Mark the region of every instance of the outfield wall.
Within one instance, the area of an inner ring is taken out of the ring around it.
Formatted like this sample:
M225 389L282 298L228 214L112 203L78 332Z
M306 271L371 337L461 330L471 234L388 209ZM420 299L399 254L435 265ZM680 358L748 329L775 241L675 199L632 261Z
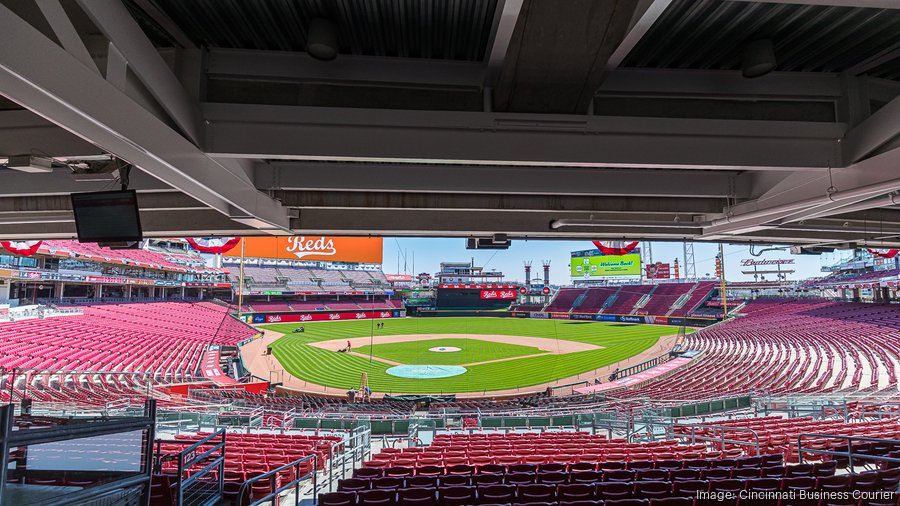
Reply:
M531 311L488 311L466 310L419 310L416 316L429 317L504 317L542 319L573 320L647 324L679 326L704 327L717 323L720 319L712 318L635 315L580 313L570 313L566 312L558 313Z
M372 319L378 319L401 318L406 316L406 310L389 310L366 311L362 310L329 311L291 312L242 313L239 318L242 322L256 324L305 322L312 321L326 321Z

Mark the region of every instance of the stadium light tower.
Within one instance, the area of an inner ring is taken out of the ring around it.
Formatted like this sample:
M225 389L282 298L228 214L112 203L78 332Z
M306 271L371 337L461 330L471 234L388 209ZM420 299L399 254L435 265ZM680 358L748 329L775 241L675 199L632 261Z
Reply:
M696 272L696 267L694 255L694 246L692 242L683 242L684 260L684 279L689 280L696 280L697 277Z

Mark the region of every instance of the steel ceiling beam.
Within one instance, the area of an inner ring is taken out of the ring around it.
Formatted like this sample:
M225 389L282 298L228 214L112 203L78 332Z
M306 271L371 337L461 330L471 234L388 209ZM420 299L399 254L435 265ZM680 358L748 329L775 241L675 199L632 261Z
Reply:
M719 99L766 99L790 101L835 101L841 97L841 82L838 74L806 72L774 72L760 78L748 79L742 77L740 71L667 69L619 68L607 73L603 82L597 91L598 95L613 96L692 97Z
M745 234L749 231L776 227L778 220L790 217L792 222L809 218L840 214L842 208L852 205L854 210L864 209L856 204L876 197L900 190L900 175L895 168L900 165L900 148L871 157L846 168L833 169L831 177L817 177L804 184L771 193L763 198L739 204L728 210L724 218L715 219L710 226L704 229L703 239L721 238L725 235ZM872 200L872 207L878 207L878 200Z
M201 123L199 107L195 100L190 96L120 0L110 0L99 2L92 0L76 0L85 12L127 61L130 68L188 139L197 145L201 138Z
M77 32L59 0L36 0L37 5L46 19L63 48L87 67L99 75L100 73L85 44L81 37Z
M848 164L864 159L881 147L900 135L900 98L899 96L877 110L866 119L848 131L844 136L841 142L844 159Z
M631 169L602 169L559 167L520 167L463 165L379 164L324 162L275 161L267 164L257 164L254 168L254 182L258 188L266 190L321 190L402 192L576 195L702 197L723 197L749 198L744 178L728 171L706 172L675 170Z
M206 66L206 77L250 81L312 82L340 84L377 84L416 87L465 87L480 88L484 79L486 65L476 62L445 61L437 60L344 55L333 61L324 62L314 59L305 53L295 52L211 48L208 52Z
M531 211L569 213L580 213L583 217L590 213L616 213L636 216L641 215L646 219L691 222L694 215L720 211L725 201L721 198L705 198L685 199L678 197L567 196L547 195L499 195L492 193L473 194L390 192L305 191L274 191L272 195L286 206L304 209L312 208L335 209L354 209L366 212L376 209L415 210L483 210L502 212Z
M473 235L505 233L515 238L554 238L558 239L577 238L622 238L635 236L635 226L620 219L606 228L588 227L574 227L558 230L551 229L549 225L556 217L557 213L525 211L498 213L494 211L391 210L377 209L364 212L344 209L303 209L299 219L293 220L294 233L348 235L417 236L465 237ZM697 233L699 229L657 227L639 228L642 237L676 240L687 238Z
M235 174L202 152L188 140L139 105L118 89L85 67L76 59L4 6L0 4L0 17L5 21L4 30L0 31L0 92L5 96L84 139L125 160L231 218L261 230L284 231L290 226L286 210L275 201L259 192L247 179L245 174Z
M0 163L5 163L8 156L32 153L36 153L51 157L92 156L103 154L101 149L68 131L28 110L7 110L0 112Z
M161 212L141 211L141 222L144 238L163 238L193 236L208 234L211 230L224 235L259 235L260 231L242 225L213 210L190 210L186 211L167 211ZM16 239L20 240L35 239L76 239L76 232L74 221L64 221L64 215L24 220L0 215L0 239L6 240ZM27 223L14 223L24 221Z
M134 0L135 4L141 9L173 38L179 44L184 48L189 49L197 49L197 47L187 34L164 12L157 8L152 0Z
M497 83L511 42L514 30L519 17L524 0L501 0L497 2L494 17L494 21L485 56L487 67L483 80L483 85L491 87Z
M623 40L612 53L607 62L606 67L610 70L618 68L628 55L640 41L666 9L671 4L672 0L641 0L638 6L635 14L630 24L629 31Z
M207 152L216 157L271 159L536 166L680 168L723 170L822 170L838 161L828 156L836 152L836 141L844 131L843 124L776 121L750 121L498 113L330 108L206 103L202 106L207 122Z
M823 6L845 7L866 8L891 9L900 9L900 5L894 0L725 0L727 1L757 3L791 4L798 5Z
M49 173L30 174L11 170L0 170L0 199L7 197L32 197L56 195L68 195L74 192L80 192L99 191L113 187L116 183L109 180L77 181L69 168L58 168ZM177 191L170 186L138 169L133 169L129 176L129 188L142 192L166 192Z

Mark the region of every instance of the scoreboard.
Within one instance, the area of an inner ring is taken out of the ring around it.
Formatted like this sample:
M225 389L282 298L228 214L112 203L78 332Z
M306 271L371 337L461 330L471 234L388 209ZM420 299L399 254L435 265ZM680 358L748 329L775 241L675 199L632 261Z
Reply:
M514 285L490 284L444 284L437 287L436 294L436 307L440 310L451 310L472 309L483 310L504 309L517 299L518 287Z

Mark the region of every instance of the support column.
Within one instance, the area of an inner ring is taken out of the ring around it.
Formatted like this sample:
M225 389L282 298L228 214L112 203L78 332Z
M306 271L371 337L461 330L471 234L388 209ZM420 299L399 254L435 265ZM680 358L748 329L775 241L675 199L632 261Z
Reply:
M98 299L102 299L102 285L97 283L95 292Z
M64 298L64 293L65 283L63 282L59 282L58 287L57 294L58 292L58 299L61 300Z

